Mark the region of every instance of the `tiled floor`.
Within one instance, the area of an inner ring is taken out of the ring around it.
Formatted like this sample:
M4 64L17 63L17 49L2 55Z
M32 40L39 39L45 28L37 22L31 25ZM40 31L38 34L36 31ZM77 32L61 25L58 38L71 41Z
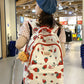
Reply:
M64 84L84 84L84 69L82 69L81 64L80 49L80 47L81 43L79 42L72 42L69 47L70 47L70 49L66 51L66 56L64 58L64 69L65 67L64 76ZM6 58L8 59L0 60L0 84L21 84L22 76L23 65L22 65L20 61L16 60L16 62L15 62L15 58ZM12 77L12 75L14 71L14 75ZM13 79L13 80L10 79L14 78ZM15 67L14 65L15 64Z
M64 84L84 84L84 69L82 69L81 64L80 50L80 48L81 42L73 42L72 44L71 42L70 50L67 50L66 52L66 56L64 58L64 66L65 70L64 75Z

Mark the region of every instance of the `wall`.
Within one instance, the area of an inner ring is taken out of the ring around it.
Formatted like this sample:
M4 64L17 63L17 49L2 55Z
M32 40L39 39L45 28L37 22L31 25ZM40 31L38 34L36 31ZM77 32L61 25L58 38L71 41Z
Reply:
M12 40L16 40L16 20L15 7L15 0L5 0L5 5L6 19L6 33L7 43L8 45L8 35L9 37L9 41Z
M2 47L2 57L5 58L6 58L6 36L5 23L5 10L4 6L5 8L4 4L5 2L4 1L6 0L0 0L0 4L1 8L0 6L1 10L1 37L2 45L1 43Z
M1 58L1 47L3 47L1 46L1 7L0 7L0 58ZM1 6L1 5L0 5Z

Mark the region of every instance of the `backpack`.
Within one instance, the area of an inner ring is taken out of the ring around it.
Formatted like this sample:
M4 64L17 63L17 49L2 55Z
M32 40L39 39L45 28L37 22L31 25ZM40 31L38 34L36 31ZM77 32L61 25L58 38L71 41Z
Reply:
M49 56L49 61L52 56L53 57L55 57L50 60L53 60L48 62L50 63L49 64L53 65L53 62L52 62L54 59L55 64L58 65L63 65L62 51L61 48L60 42L58 36L52 32L51 31L48 27L42 27L44 28L39 28L37 32L38 33L36 33L32 35L30 40L28 44L27 51L29 55L29 65L28 66L31 64L38 63L39 64L43 62L44 63L46 63L48 59Z
M63 75L63 71L64 67L63 64L62 51L60 43L58 36L51 31L48 27L42 27L40 28L39 28L37 32L32 35L27 47L27 51L29 56L28 61L29 62L25 62L25 69L24 67L25 71L24 69L23 79L24 83L27 84L30 82L32 83L30 84L34 84L35 81L35 84L38 83L38 79L36 82L35 79L36 81L35 77L39 78L38 77L39 75L40 80L44 80L42 78L45 76L50 77L51 79L52 75L49 74L54 74L53 77L54 82L56 82L56 80L58 81L59 79L59 82L61 82L60 80L63 80L60 78L64 78L62 77ZM39 80L40 84L47 82L45 81L40 81ZM48 83L51 80L47 80L47 77L46 79Z

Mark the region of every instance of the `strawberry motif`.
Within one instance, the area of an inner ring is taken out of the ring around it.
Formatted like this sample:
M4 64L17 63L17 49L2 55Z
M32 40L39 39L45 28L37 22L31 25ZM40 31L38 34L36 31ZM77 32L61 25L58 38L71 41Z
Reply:
M56 47L54 50L54 54L56 51Z
M44 74L42 75L45 76L48 74L46 73Z
M44 84L46 84L46 80L42 79L44 80L42 80Z
M59 41L56 42L59 43Z
M59 65L63 65L63 62L61 61L57 64Z
M54 58L57 59L57 57Z
M53 80L52 80L49 82L53 83Z
M46 69L47 67L47 65L45 65L41 68Z
M56 75L58 72L55 72Z
M40 36L40 39L43 39L43 36Z
M52 52L52 50L50 48L48 51Z
M37 31L38 29L39 28L34 28L33 31Z
M23 82L24 82L26 78L23 78Z
M38 53L39 52L39 48L37 48Z
M44 59L45 63L47 63L48 59L47 57L45 58Z
M38 61L34 60L33 59L32 64L37 64L37 62Z
M57 73L56 76L58 79L61 78L61 73Z
M43 55L43 51L41 51L42 56Z
M38 79L38 76L36 76L36 79Z
M32 80L33 80L33 75L34 74L30 73L29 74L27 77Z
M63 72L64 72L64 68L60 70L62 71Z
M53 39L50 40L53 41Z
M32 69L36 72L39 72L39 69L37 68Z
M47 41L43 39L43 42L45 42Z
M32 46L32 49L36 48L34 47L36 46Z
M34 41L38 36L37 35L33 37Z

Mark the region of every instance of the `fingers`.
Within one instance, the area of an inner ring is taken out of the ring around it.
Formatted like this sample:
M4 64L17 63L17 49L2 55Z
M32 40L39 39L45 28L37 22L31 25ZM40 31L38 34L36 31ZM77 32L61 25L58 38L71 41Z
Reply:
M22 60L22 64L24 64L24 62Z
M19 59L19 57L18 57L15 59Z

